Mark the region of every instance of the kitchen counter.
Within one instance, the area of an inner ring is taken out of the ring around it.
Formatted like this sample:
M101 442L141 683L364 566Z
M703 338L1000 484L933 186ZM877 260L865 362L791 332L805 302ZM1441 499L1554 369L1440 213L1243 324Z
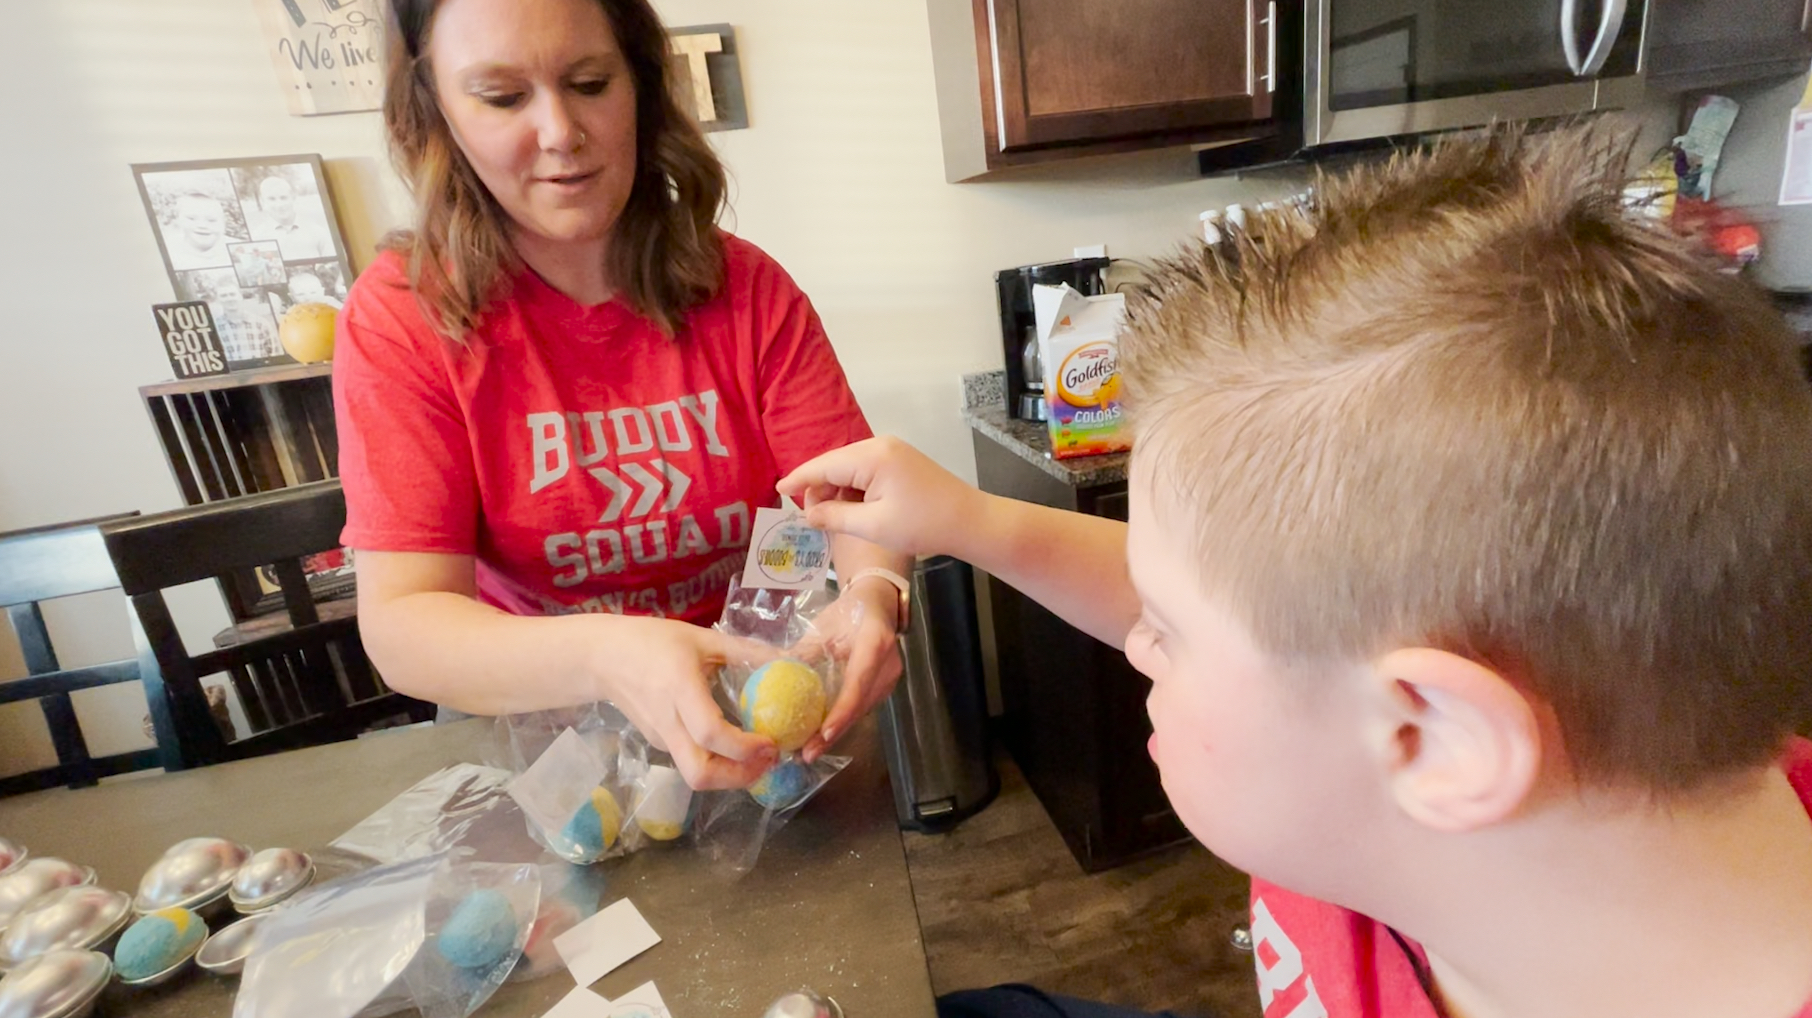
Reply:
M1125 482L1130 454L1123 453L1059 460L1052 456L1048 430L1044 422L1025 421L1009 416L1004 407L1002 372L994 371L965 376L963 418L976 433L991 440L1058 481L1079 489Z
M1189 837L1166 799L1153 762L1143 748L1151 735L1144 702L1150 688L1121 651L1072 627L1035 600L994 577L987 584L993 656L997 664L1001 711L997 730L1079 865L1087 872L1099 872ZM1053 459L1044 423L1015 420L1007 414L998 380L985 373L965 379L964 419L970 425L978 488L997 496L1125 523L1130 511L1126 453L1064 460Z

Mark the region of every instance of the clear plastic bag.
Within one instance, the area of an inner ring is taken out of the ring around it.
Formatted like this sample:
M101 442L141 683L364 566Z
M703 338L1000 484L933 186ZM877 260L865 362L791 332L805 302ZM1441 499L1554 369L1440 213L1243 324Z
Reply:
M254 950L245 967L234 1008L234 1018L374 1018L415 1007L427 1018L465 1018L483 1004L514 968L538 911L541 876L536 866L466 862L439 855L382 866L311 889L272 915L260 929Z
M466 1018L479 1008L514 971L539 915L542 872L541 866L476 863L452 863L437 870L424 907L425 938L421 950L402 974L412 1002L424 1018Z
M508 982L530 981L567 968L554 946L555 939L597 912L606 887L606 880L603 868L571 865L564 862L553 862L540 865L541 895L538 910L523 947L522 957L509 977Z
M424 858L383 866L307 890L261 925L255 947L244 968L234 1007L234 1018L372 1018L409 1007L407 993L390 992L420 948L424 935L423 905L440 858Z
M510 783L509 794L524 815L530 835L550 852L571 863L590 864L633 850L640 842L631 823L636 780L646 772L647 743L620 712L606 702L582 707L500 717L496 723L499 762L519 775Z
M580 864L595 863L658 844L682 841L693 828L696 797L665 753L651 748L644 737L609 703L498 718L499 763L521 772L510 784L510 795L526 818L529 834L550 852L567 861Z
M645 764L631 781L631 801L630 834L635 848L678 841L692 831L698 795L686 782L668 755L659 751L651 751Z
M506 789L512 771L465 762L444 768L418 782L330 843L330 847L383 865L442 854L473 837L480 827L488 827L497 806L507 802Z
M727 714L746 729L773 737L782 750L780 761L748 790L698 794L694 822L696 842L713 862L739 873L753 868L763 845L837 773L850 763L848 757L824 756L808 765L797 751L818 731L842 687L842 670L826 635L816 623L831 610L860 613L859 602L839 603L836 593L825 589L798 591L745 587L733 580L717 630L764 644L778 652L769 658L727 661L717 674L717 695ZM848 619L852 630L859 618Z

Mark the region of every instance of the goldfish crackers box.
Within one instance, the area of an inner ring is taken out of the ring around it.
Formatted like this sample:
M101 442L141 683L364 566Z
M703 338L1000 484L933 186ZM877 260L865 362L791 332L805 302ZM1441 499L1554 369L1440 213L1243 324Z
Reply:
M1066 285L1034 287L1034 304L1043 361L1047 419L1054 457L1061 459L1124 451L1130 448L1130 434L1124 427L1119 397L1118 336L1124 317L1124 296L1117 293L1088 297Z

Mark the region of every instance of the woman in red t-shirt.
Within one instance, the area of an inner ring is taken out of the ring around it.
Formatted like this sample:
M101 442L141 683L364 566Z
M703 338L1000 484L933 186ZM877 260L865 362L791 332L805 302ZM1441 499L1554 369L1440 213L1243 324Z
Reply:
M788 275L760 250L715 228L725 189L724 169L669 89L666 32L646 0L392 0L385 116L394 157L420 203L413 231L394 238L352 289L343 312L334 378L348 516L344 542L358 551L360 618L367 649L394 688L464 711L499 714L611 699L700 787L745 786L774 761L774 744L726 723L706 679L733 642L708 628L745 556L754 510L776 504L775 481L814 455L870 435L815 312ZM832 552L847 589L832 627L848 657L845 689L806 754L813 757L888 692L901 670L895 642L905 560L853 539L836 538Z

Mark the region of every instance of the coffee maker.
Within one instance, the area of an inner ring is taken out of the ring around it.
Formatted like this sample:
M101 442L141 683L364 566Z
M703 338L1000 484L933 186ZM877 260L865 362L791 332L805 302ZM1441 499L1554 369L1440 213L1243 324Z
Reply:
M1024 266L998 271L995 276L1006 373L1005 397L1008 415L1021 419L1041 421L1046 419L1043 367L1038 345L1032 291L1034 285L1067 284L1086 297L1105 292L1105 275L1110 259L1103 257L1089 257Z

